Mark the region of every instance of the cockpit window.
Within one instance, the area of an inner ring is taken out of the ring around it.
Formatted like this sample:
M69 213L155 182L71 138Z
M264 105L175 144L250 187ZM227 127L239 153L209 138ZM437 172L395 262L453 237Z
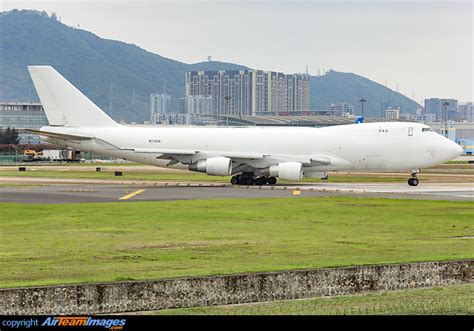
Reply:
M422 128L422 132L432 132L434 131L430 128Z

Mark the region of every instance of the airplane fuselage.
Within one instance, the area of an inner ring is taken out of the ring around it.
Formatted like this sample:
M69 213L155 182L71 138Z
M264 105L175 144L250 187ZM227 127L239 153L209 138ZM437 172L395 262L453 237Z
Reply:
M243 150L247 153L261 154L270 159L300 160L310 159L315 155L328 156L332 161L328 164L318 164L304 163L304 173L324 171L349 170L385 172L392 171L410 171L445 162L457 156L459 147L451 141L432 131L425 125L417 123L395 122L374 123L343 125L319 128L291 127L202 127L146 126L86 127L45 127L40 130L68 134L75 134L92 136L98 139L79 141L55 141L82 150L157 166L166 166L169 160L158 159L153 150L190 150L219 156L223 151L237 153Z

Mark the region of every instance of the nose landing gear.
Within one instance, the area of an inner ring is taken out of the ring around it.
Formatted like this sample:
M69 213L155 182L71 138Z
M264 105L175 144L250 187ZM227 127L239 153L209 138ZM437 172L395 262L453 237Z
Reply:
M419 184L419 180L415 177L413 178L409 178L408 181L409 186L417 186Z
M416 175L417 175L417 172L413 172L411 175L411 178L408 179L408 185L411 186L417 186L419 184L419 180Z

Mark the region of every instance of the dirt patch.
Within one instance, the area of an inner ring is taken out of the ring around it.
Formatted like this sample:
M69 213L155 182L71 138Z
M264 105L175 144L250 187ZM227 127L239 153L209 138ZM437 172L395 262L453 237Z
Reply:
M349 241L336 241L334 242L338 244L353 245L364 245L364 243Z
M342 206L357 207L385 207L388 205L382 204L358 204L344 203L340 203L336 205L338 206Z
M95 256L94 259L99 260L112 260L115 258L112 256Z
M129 245L124 249L127 250L138 250L159 249L169 249L197 247L201 247L210 246L211 244L215 244L216 243L204 242L190 242L188 243L157 243L139 244L135 244Z

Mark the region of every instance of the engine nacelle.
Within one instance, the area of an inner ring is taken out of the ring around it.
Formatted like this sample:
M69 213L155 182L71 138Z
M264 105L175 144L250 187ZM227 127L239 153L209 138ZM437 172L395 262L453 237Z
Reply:
M203 160L200 160L197 162L189 165L189 170L194 171L207 173L208 175L221 176L229 176L232 172L232 160L228 158L224 157L214 157Z
M303 173L303 167L301 163L297 162L284 162L277 165L273 165L268 168L268 175L271 176L278 177L282 179L292 180L299 181L302 179Z

